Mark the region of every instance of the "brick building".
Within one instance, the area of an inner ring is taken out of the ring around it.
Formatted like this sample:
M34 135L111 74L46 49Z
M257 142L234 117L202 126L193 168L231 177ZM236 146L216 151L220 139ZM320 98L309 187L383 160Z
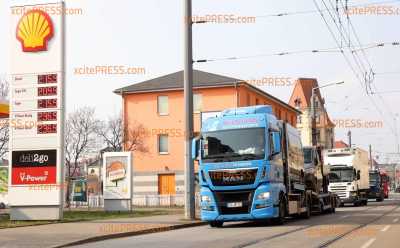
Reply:
M318 83L316 79L308 78L299 78L296 82L290 99L289 104L303 113L297 117L297 129L301 132L302 142L304 146L312 146L312 133L311 110L311 97L313 88L318 87ZM322 97L318 88L315 92L315 106L316 112L317 144L326 149L334 148L334 123L330 119L324 105L325 105L324 99Z

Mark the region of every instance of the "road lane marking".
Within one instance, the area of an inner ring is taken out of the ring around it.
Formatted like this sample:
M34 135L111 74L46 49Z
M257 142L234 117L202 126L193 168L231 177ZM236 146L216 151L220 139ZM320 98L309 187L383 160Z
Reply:
M341 216L340 219L346 218L350 216L351 215L343 215L345 216Z
M380 231L385 232L392 226L388 225L387 225Z
M394 223L398 222L399 218L397 218L393 220L393 224Z
M377 238L373 238L369 240L362 246L360 247L362 248L368 248L376 239Z

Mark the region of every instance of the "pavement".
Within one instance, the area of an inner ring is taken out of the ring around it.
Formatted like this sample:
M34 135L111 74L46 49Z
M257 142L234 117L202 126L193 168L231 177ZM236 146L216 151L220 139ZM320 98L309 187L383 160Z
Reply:
M74 246L78 248L118 247L125 248L146 248L150 247L167 248L181 248L185 247L196 248L212 247L225 248L293 248L325 247L350 248L400 248L400 194L392 194L390 199L386 199L382 202L369 201L367 206L358 207L348 206L338 208L335 214L316 215L309 219L287 219L286 223L280 226L250 222L225 223L223 228L211 228L207 226L201 226L182 229L166 232L114 239Z
M205 224L199 221L184 221L182 215L159 215L157 216L113 219L92 221L67 223L62 223L24 227L0 229L0 248L27 247L27 248L60 247L64 247L69 245L78 244L120 237L132 236L150 233L166 231Z

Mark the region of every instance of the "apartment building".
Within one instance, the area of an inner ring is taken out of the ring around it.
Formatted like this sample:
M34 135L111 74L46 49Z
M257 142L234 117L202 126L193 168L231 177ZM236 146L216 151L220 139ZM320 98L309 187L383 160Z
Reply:
M147 147L146 152L134 152L133 162L134 180L134 196L143 195L176 195L183 194L184 188L184 177L183 173L184 167L184 116L183 71L181 71L114 90L114 93L121 95L123 102L123 112L124 124L127 129L132 123L140 124L146 133L143 144ZM287 104L281 100L254 86L242 80L221 75L195 70L193 86L194 128L195 133L199 133L201 113L210 112L217 112L229 108L256 105L271 105L278 118L286 121L295 127L299 110Z

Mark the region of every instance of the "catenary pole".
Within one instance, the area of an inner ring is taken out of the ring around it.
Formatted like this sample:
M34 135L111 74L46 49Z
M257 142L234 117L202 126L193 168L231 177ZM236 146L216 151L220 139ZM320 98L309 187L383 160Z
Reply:
M192 90L193 80L193 70L192 47L192 4L191 0L184 0L184 92L185 114L185 153L184 157L185 165L185 215L186 219L195 219L194 178L194 165L191 156L191 140L193 136L193 94Z

